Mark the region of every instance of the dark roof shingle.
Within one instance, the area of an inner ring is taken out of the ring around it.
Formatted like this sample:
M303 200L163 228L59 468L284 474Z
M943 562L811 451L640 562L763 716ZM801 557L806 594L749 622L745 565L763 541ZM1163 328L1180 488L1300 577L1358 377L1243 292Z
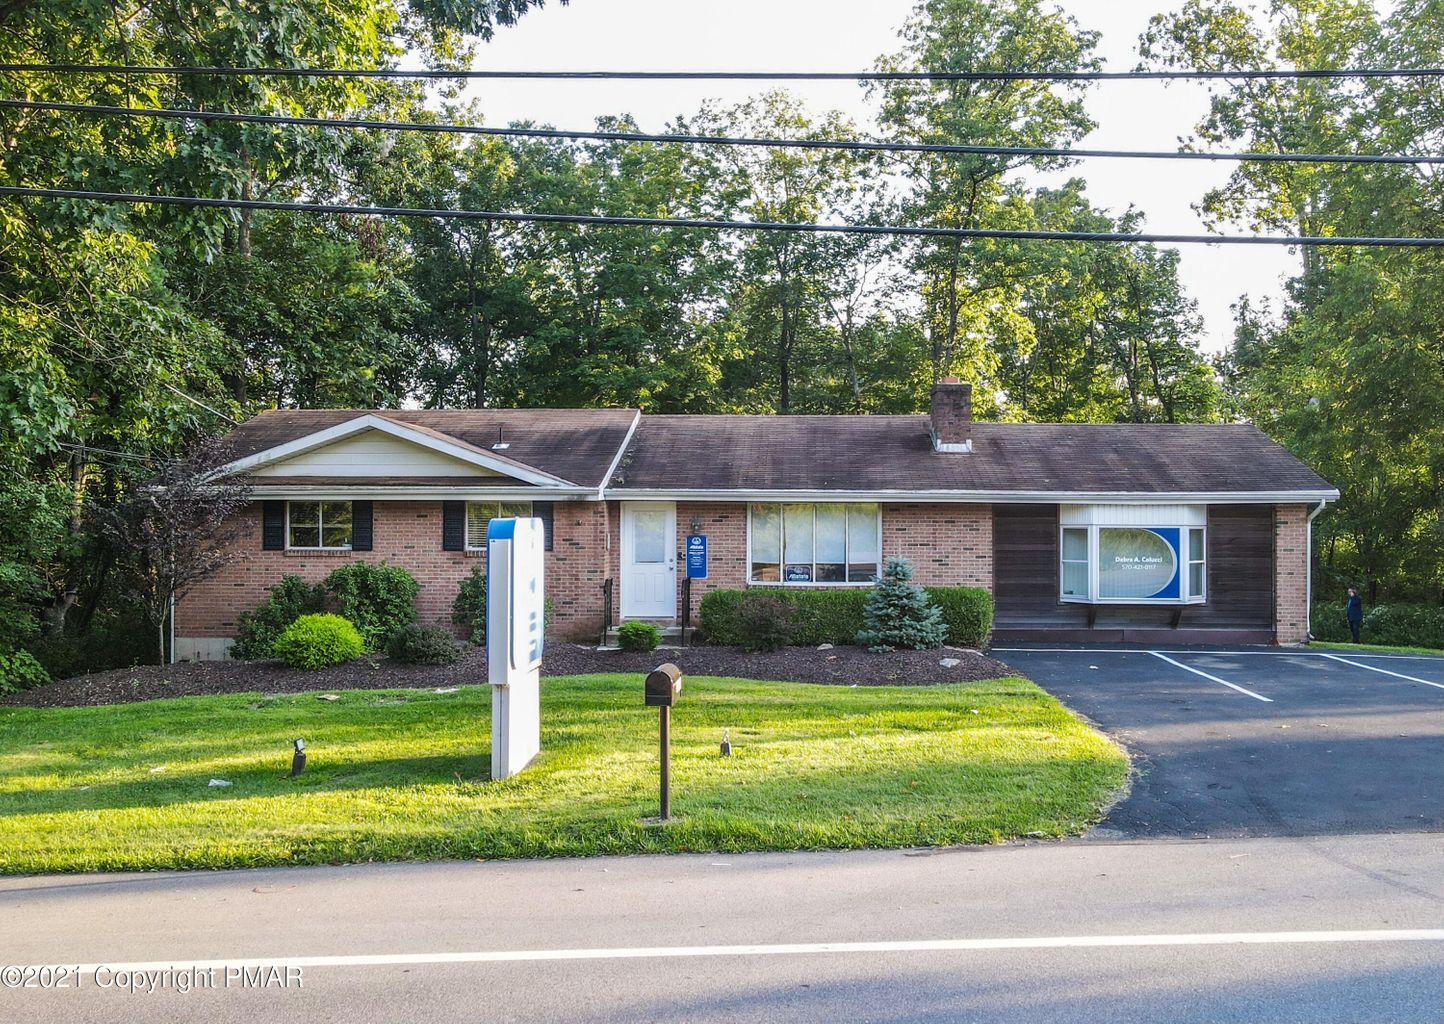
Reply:
M234 458L242 458L369 414L417 427L430 434L447 436L485 452L500 438L509 444L508 449L493 454L587 488L599 486L622 444L638 412L630 409L576 410L325 410L273 410L262 412L236 428L226 439Z
M1245 424L972 424L972 453L938 453L932 449L927 416L644 416L611 484L616 488L642 490L777 490L1152 493L1328 491L1332 486L1253 426Z

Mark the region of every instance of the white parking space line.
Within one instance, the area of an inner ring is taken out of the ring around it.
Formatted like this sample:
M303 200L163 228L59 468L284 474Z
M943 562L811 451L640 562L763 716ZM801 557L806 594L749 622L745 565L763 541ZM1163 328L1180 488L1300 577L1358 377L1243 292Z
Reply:
M1396 672L1386 669L1330 654L1324 654L1323 656L1332 660L1356 667L1401 679L1415 682L1444 690L1444 684L1431 681Z
M1323 651L1289 648L1282 648L1266 650L1240 650L1234 651L1200 648L1196 649L1168 650L1160 652L1172 655L1191 655L1204 654L1234 657L1238 656L1289 657L1335 657ZM1097 647L1077 648L1002 648L994 647L989 651L999 653L1068 653L1093 654L1135 654L1154 653L1140 648L1113 649ZM1354 657L1381 660L1397 660L1420 661L1444 664L1444 655L1409 655L1363 652L1350 654Z
M1273 702L1271 698L1266 697L1253 691L1196 668L1187 665L1157 651L1148 651L1147 653L1177 667L1223 685L1241 693L1263 702Z
M66 966L84 975L102 969L113 974L183 970L223 970L247 967L301 968L544 961L882 953L955 952L1064 948L1163 947L1357 943L1444 942L1444 929L1404 929L1059 936L776 944L475 951L239 958L214 960L177 960L125 963L116 961Z

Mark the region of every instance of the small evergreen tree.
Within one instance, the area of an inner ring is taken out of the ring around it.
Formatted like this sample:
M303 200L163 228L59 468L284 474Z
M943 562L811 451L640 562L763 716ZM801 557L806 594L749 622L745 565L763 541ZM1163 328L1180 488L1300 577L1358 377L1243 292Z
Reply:
M882 578L868 596L864 612L864 625L857 636L857 642L871 651L881 653L899 649L933 649L942 646L947 636L947 628L939 608L933 606L923 588L913 583L911 566L905 559L893 558L886 562Z

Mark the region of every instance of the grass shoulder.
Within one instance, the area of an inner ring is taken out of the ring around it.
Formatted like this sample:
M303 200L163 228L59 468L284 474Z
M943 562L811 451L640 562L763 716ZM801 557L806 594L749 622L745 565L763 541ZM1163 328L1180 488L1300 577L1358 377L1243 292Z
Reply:
M1063 836L1087 829L1125 781L1128 765L1121 750L1028 680L1015 677L931 687L833 687L690 676L673 715L673 824L649 829L640 820L656 812L656 711L642 706L638 678L631 674L548 678L542 684L543 753L534 765L511 780L489 780L489 689L338 691L330 701L316 694L200 696L96 708L0 708L0 814L7 822L0 872L205 868L408 859L533 857L652 852L773 850L992 843L1024 835ZM306 738L311 762L298 780L286 778L292 741ZM718 755L723 728L730 730L733 756Z
M1423 647L1365 644L1355 644L1344 642L1320 641L1314 640L1307 645L1311 648L1315 648L1363 653L1417 654L1421 655L1444 656L1444 650Z

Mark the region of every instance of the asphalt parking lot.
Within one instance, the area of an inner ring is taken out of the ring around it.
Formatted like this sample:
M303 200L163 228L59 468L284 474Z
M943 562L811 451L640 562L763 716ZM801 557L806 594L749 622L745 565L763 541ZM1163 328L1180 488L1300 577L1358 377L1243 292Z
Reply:
M1134 756L1138 774L1130 794L1112 810L1096 835L1109 838L1295 836L1359 833L1444 831L1444 657L1383 655L1317 649L1037 646L998 648L992 653L1118 738Z

